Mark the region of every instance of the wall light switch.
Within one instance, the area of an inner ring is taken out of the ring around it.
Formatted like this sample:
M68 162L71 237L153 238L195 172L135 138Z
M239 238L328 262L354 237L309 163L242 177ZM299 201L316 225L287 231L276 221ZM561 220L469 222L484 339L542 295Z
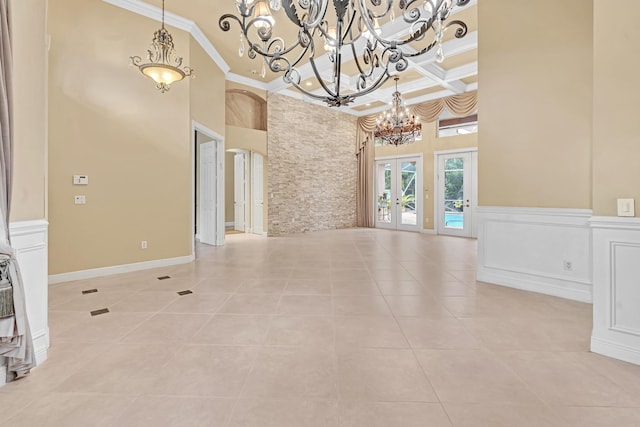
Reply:
M84 195L78 195L74 196L74 203L77 205L81 205L86 204L86 196Z
M88 175L74 175L73 178L73 184L76 185L88 185Z
M618 216L625 217L635 217L635 206L634 199L617 199L617 204Z

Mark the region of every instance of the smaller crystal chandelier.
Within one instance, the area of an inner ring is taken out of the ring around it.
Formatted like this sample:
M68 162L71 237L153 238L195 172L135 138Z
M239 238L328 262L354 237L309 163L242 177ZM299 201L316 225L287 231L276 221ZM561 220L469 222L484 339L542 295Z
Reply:
M176 55L171 34L165 28L165 9L163 0L162 3L162 27L154 33L151 47L147 51L147 58L149 62L143 64L140 56L131 56L130 61L131 65L135 66L146 76L152 79L156 82L156 87L163 93L169 90L171 83L182 80L187 76L195 77L192 69L187 66L182 66L183 58Z
M400 145L414 142L416 138L421 135L421 124L414 114L410 114L408 109L402 107L402 103L401 94L397 88L399 77L395 76L395 80L396 90L393 94L392 108L379 116L375 127L374 136L380 139L384 145Z

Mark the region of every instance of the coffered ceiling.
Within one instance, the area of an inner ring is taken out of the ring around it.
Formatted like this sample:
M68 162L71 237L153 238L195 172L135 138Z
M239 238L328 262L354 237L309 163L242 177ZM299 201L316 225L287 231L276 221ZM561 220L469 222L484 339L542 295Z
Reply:
M249 59L246 54L242 58L238 54L240 43L240 28L234 24L229 32L221 31L218 18L226 13L237 14L235 0L165 0L166 20L167 24L190 32L227 74L227 79L272 92L278 92L304 99L301 93L283 82L281 74L268 71L263 79L260 74L262 65L260 57ZM400 79L398 87L408 105L477 89L477 43L478 37L477 0L471 0L466 7L454 7L452 19L461 20L468 25L468 33L463 39L455 39L452 31L445 33L443 45L445 60L438 64L435 58L435 49L412 61L407 70L399 74ZM381 88L366 96L361 97L347 107L340 107L342 111L359 116L370 114L385 110L391 101L394 85L391 80ZM160 21L162 0L103 0L109 3ZM295 39L296 30L281 9L273 14L276 21L274 32L288 40ZM304 88L317 89L319 85L311 79L313 75L309 67L301 67L303 84L309 82ZM382 37L397 33L398 21L382 24ZM346 63L343 68L343 75L355 75L355 68Z

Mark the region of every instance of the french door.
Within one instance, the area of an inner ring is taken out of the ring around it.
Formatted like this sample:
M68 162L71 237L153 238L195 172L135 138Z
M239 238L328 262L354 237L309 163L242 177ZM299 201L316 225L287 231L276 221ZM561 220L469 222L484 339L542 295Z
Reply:
M477 151L466 151L453 153L437 153L436 161L437 165L436 170L437 193L438 202L436 206L437 229L439 234L466 237L477 237L475 215L477 205Z
M422 219L422 205L420 196L422 192L422 157L402 157L376 160L375 167L376 217L376 227L412 231L420 231Z

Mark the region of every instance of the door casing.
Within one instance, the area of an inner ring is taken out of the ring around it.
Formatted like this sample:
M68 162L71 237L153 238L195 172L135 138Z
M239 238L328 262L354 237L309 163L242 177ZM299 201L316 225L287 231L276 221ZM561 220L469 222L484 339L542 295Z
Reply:
M192 243L191 254L195 257L195 240L194 235L196 211L196 172L198 168L197 162L198 144L196 137L196 131L210 138L215 142L216 160L215 175L214 182L209 184L215 186L216 199L215 214L215 243L218 247L224 245L224 159L225 145L223 136L201 124L196 121L192 120L191 142L192 152L192 170L191 205L192 209L191 220L191 226L189 232L189 238ZM201 218L200 212L196 214ZM206 183L200 182L201 186Z

